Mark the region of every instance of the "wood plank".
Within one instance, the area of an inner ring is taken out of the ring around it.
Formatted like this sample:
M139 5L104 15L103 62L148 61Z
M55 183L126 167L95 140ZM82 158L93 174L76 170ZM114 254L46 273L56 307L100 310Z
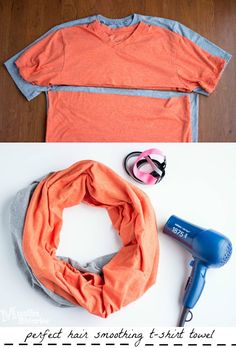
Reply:
M105 16L113 18L123 17L135 12L143 14L168 18L179 21L231 53L236 57L236 0L128 0L124 1L120 0L39 0L0 0L0 40L1 44L0 57L0 142L29 142L44 141L46 125L46 102L43 94L29 102L22 96L7 72L2 63L52 27L63 22L99 13ZM236 141L236 69L235 58L233 58L223 75L221 80L215 92L209 97L200 96L199 141L222 142Z

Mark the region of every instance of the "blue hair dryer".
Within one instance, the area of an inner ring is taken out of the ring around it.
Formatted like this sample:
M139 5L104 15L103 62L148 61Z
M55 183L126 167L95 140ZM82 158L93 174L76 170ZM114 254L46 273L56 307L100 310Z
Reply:
M196 304L203 290L205 283L206 272L209 267L221 267L228 261L232 253L232 245L229 239L220 233L213 230L207 229L207 230L187 222L181 219L176 216L172 215L164 226L163 232L167 234L175 239L192 254L193 258L190 264L192 267L192 271L187 282L183 299L183 308L178 326L183 327L186 321L190 321L192 318L192 312L190 311ZM191 317L189 320L185 320L190 312Z

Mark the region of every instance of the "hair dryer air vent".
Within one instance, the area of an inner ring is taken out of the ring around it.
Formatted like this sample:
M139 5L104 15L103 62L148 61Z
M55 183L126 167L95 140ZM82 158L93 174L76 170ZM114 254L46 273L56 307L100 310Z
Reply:
M227 263L231 256L232 252L232 244L230 243L228 243L226 249L225 254L222 259L220 266L222 266Z

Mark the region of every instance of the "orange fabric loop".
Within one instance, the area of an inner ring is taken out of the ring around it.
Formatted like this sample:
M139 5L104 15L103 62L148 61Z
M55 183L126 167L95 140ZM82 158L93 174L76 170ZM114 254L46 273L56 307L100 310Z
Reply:
M127 182L103 164L89 160L78 162L64 170L51 174L39 183L33 194L28 208L24 227L23 242L23 249L25 257L36 277L50 290L72 302L85 308L90 312L99 316L105 317L138 298L155 282L157 269L159 250L155 215L149 199L144 192ZM88 273L82 273L64 261L57 258L56 251L59 243L63 209L82 202L92 205L106 208L114 227L119 233L123 246L110 262L103 267L103 275Z

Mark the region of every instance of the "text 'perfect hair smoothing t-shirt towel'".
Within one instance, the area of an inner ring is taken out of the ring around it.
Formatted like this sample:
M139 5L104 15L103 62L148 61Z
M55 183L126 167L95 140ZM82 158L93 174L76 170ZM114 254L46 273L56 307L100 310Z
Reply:
M48 108L48 116L46 141L186 141L197 140L197 93L210 94L215 88L224 69L231 57L228 53L194 32L175 21L135 14L122 19L109 19L99 15L63 24L54 28L30 46L6 62L6 66L20 89L29 100L43 91L47 92ZM190 97L193 91L196 97Z

